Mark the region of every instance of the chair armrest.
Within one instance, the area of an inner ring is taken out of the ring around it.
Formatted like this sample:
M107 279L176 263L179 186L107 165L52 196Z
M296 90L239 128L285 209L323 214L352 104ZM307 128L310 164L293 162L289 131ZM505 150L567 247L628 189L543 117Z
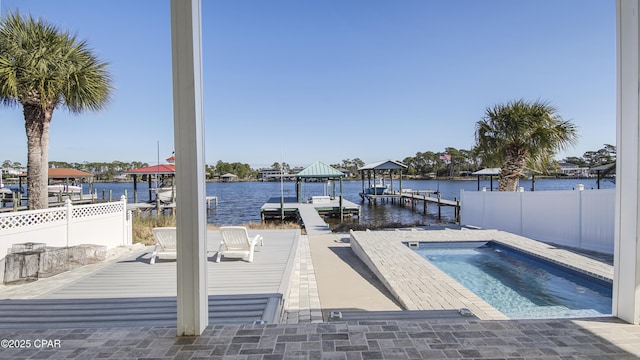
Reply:
M254 237L250 239L250 243L253 244L263 246L263 237L259 234L258 234L254 236Z

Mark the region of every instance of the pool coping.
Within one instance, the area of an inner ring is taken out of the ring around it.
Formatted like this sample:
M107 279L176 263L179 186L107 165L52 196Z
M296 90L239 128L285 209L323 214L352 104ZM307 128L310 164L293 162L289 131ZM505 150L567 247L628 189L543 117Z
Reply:
M613 266L552 245L521 236L498 230L471 229L467 228L457 229L444 228L436 230L420 230L416 229L387 231L354 231L350 233L351 247L354 252L380 280L406 310L445 310L467 308L482 320L506 320L508 317L427 261L404 244L410 242L443 242L492 241L570 268L576 271L587 274L609 282L613 281Z

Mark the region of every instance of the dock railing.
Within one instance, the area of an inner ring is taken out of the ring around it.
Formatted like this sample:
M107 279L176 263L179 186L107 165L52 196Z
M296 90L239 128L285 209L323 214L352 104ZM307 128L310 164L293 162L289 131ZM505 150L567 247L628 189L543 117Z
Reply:
M85 205L74 205L68 200L63 207L15 212L0 214L0 261L7 253L7 249L11 248L13 244L26 243L44 243L49 247L66 247L84 244L104 245L108 248L132 244L132 228L130 212L127 211L126 197L122 196L119 201Z
M461 191L461 225L477 226L482 228L503 230L544 242L610 254L614 252L615 189L583 190L575 190L542 191L528 192L513 192Z

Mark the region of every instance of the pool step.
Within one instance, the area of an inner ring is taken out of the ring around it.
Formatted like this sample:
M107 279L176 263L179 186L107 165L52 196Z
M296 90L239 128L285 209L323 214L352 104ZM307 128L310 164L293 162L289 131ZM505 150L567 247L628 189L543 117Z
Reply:
M332 311L326 314L325 319L331 322L342 321L371 321L404 320L408 321L415 320L444 319L478 318L466 309L459 310L424 310L402 311Z

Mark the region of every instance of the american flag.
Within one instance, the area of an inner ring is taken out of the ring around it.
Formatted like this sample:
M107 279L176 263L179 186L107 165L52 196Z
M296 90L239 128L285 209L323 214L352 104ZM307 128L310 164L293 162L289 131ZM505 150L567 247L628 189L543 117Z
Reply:
M441 160L450 161L451 159L451 155L447 153L440 153L439 158Z

